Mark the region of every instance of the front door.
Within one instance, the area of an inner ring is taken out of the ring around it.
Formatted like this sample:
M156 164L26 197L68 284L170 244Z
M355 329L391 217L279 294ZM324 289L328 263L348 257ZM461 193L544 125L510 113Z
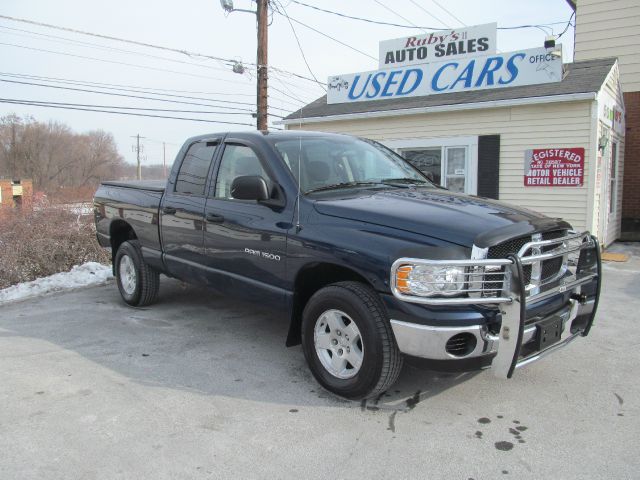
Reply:
M231 186L234 179L239 176L258 175L266 180L270 193L274 188L274 177L267 164L252 146L244 143L229 141L224 144L221 158L218 164L215 185L205 206L205 221L204 244L207 265L212 285L220 290L239 291L247 298L254 297L279 302L283 301L286 246L286 230L289 224L284 220L282 210L253 201L233 199Z
M603 224L605 230L604 241L605 245L612 243L617 239L618 231L618 164L619 146L618 139L612 133L606 166L606 178L604 184L605 189L603 209L605 213L605 220Z

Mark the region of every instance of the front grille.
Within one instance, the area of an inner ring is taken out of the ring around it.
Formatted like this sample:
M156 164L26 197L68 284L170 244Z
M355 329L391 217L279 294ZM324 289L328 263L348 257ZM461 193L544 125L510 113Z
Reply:
M506 258L511 254L517 254L524 245L532 241L531 235L510 240L489 248L487 254L487 258L492 259ZM541 279L542 283L547 282L557 276L561 271L564 261L562 257L547 260L542 262L541 269ZM485 283L487 289L482 295L486 297L497 296L502 288L502 282ZM567 230L556 230L542 233L542 240L551 240L563 237L567 234ZM531 283L532 269L532 265L523 265L524 284L527 285ZM559 245L552 245L541 248L542 253L555 249ZM531 251L524 253L531 256ZM502 270L504 273L504 266Z
M546 283L551 279L558 275L562 268L564 261L562 257L559 257L548 260L542 262L542 270L541 279L542 283ZM566 235L566 231L561 230L542 233L542 240L551 240L560 238ZM541 250L543 254L558 247L557 244L544 247Z

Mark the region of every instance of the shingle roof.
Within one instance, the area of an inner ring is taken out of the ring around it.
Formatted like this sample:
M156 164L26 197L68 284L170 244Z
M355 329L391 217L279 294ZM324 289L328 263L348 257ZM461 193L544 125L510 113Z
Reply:
M287 116L284 120L292 120L301 118L324 117L347 114L361 113L441 106L547 96L595 92L599 91L617 58L602 58L565 64L566 75L561 82L514 87L479 90L417 97L334 104L326 104L326 95Z

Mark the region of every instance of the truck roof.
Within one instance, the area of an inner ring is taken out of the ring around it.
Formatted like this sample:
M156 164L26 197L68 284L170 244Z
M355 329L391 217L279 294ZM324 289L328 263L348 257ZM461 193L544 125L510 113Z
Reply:
M239 131L217 132L192 137L187 140L188 144L196 141L225 136L230 136L238 138L255 139L261 139L273 141L303 137L316 137L320 136L325 137L347 137L348 135L332 133L312 131L294 130L248 130L244 131Z

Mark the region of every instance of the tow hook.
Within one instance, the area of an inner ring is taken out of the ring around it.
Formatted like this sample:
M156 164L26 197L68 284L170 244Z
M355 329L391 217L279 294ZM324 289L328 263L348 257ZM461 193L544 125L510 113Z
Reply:
M576 301L581 305L582 305L586 304L587 300L587 296L585 294L579 293L573 293L570 297L571 299Z

